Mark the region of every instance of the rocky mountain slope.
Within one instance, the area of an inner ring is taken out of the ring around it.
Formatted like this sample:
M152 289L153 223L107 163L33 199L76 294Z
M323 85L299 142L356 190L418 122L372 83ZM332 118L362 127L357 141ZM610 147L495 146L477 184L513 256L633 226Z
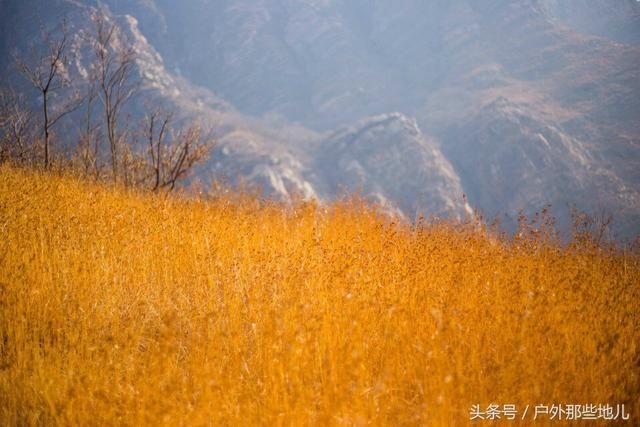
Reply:
M357 190L412 219L419 213L464 216L467 209L461 195L466 192L472 205L489 214L515 219L520 211L531 212L550 202L566 226L570 205L589 211L605 208L615 215L620 236L640 234L640 3L630 0L481 0L388 1L376 0L203 0L177 3L169 0L31 1L2 0L0 63L6 66L11 49L23 48L41 16L48 22L102 4L140 40L140 72L156 95L215 124L220 143L205 173L259 186L269 194L286 198L295 193L325 200L345 190Z
M463 191L459 178L451 165L434 142L422 133L415 120L410 119L399 113L393 113L368 118L334 132L319 144L312 168L312 179L321 196L329 197L334 194L361 192L388 209L398 208L399 214L413 220L426 213L442 217L462 218L472 211L463 200Z

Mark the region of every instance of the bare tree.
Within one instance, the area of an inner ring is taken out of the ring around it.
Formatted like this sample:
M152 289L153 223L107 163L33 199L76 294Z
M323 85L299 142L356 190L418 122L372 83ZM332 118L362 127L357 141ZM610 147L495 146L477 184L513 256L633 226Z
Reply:
M209 154L214 144L213 139L204 136L201 126L192 125L176 132L170 127L175 114L158 108L145 116L148 159L148 169L150 173L149 186L154 192L163 189L170 191L174 190L178 182L185 178L196 164L204 160Z
M83 103L81 98L76 92L67 102L56 105L53 109L50 103L52 94L67 88L71 85L67 70L68 61L67 52L69 45L70 34L64 20L57 35L41 26L41 35L44 51L35 55L30 61L16 55L15 60L18 69L27 80L38 90L41 97L43 118L42 123L42 129L44 137L44 168L49 170L51 163L50 136L52 128L65 116L76 110Z
M598 206L592 214L581 210L574 206L571 206L572 228L572 234L575 241L583 242L588 241L592 243L596 246L600 246L605 243L609 242L613 240L613 215L605 206Z
M2 88L0 91L0 162L9 160L13 160L23 164L33 160L34 144L34 139L32 133L33 114L27 107L23 96L17 93L11 88Z
M169 112L164 112L160 110L156 110L146 116L147 126L147 139L149 146L150 159L153 176L153 183L152 190L157 191L161 185L163 173L163 163L162 159L163 155L163 147L169 123L172 119L173 113Z
M99 178L101 173L100 156L100 148L99 125L94 122L94 110L98 95L97 89L94 80L89 79L86 88L85 100L86 104L86 110L84 114L84 124L79 130L79 135L77 149L77 154L79 158L82 171L85 176L93 175L95 179Z
M128 37L120 29L104 12L98 12L92 16L94 27L93 33L89 38L89 44L94 56L91 78L95 81L99 97L103 106L105 123L105 131L110 150L113 179L117 182L120 172L123 140L124 136L120 128L120 120L123 109L126 103L137 91L138 85L133 80L132 76L135 63L135 52Z
M177 182L185 178L192 170L195 165L205 160L209 155L216 141L203 135L203 129L198 125L193 125L177 133L176 142L170 151L168 164L170 173L165 181L165 185L172 191L175 187Z

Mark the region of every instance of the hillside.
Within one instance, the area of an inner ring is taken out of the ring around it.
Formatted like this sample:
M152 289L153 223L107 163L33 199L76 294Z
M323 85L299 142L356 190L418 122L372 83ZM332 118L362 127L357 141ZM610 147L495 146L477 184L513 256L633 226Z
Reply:
M640 326L637 304L640 293L640 260L637 253L591 245L586 237L561 246L544 227L530 226L514 239L488 234L478 223L421 223L416 228L397 223L354 200L321 207L314 203L283 205L236 194L198 199L149 195L90 184L72 179L0 166L0 173L0 420L7 425L363 425L468 425L472 405L517 404L520 417L525 405L605 403L623 405L636 423L640 414L640 373L638 369ZM540 415L539 425L551 424L547 415Z
M171 0L1 0L0 5L0 72L4 81L16 81L10 66L12 53L25 53L36 40L39 20L51 28L65 15L76 35L87 29L89 14L100 6L133 37L140 56L136 69L145 87L144 98L176 108L185 117L196 117L216 130L219 147L199 175L259 186L276 199L290 200L296 193L325 203L336 199L344 189L362 188L364 196L411 220L421 214L460 218L467 209L461 198L466 193L470 204L514 230L520 211L530 215L549 204L566 232L572 206L592 213L604 209L613 214L616 237L631 240L640 233L640 3L634 0L446 0L389 2L378 0L204 0L179 3ZM344 132L358 133L367 159L351 159L363 169L361 173L337 164L352 156L335 137ZM380 135L364 130L382 117L402 117L377 128ZM414 124L398 132L399 122ZM145 113L139 104L133 116ZM403 171L395 177L385 171Z

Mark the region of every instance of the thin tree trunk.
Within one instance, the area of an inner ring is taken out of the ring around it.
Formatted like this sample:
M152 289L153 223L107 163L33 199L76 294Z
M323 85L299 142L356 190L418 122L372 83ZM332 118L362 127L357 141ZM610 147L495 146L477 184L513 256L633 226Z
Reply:
M44 130L44 165L45 171L49 169L50 162L49 155L49 129L48 108L47 91L43 91L43 102L44 124L43 122Z

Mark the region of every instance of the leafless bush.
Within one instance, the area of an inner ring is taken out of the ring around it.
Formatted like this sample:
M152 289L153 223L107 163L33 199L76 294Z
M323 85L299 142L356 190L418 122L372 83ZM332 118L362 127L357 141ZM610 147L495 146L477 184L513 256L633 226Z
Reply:
M573 206L571 207L572 225L572 236L574 241L582 243L588 242L596 246L600 246L613 240L612 223L613 225L613 216L605 207L598 207L592 214Z
M175 113L160 109L157 109L146 115L144 121L144 134L147 146L145 159L143 163L145 171L143 181L146 187L154 191L165 190L173 190L178 182L186 177L195 165L204 160L209 154L214 144L213 139L205 135L201 126L194 124L176 131L172 127Z

